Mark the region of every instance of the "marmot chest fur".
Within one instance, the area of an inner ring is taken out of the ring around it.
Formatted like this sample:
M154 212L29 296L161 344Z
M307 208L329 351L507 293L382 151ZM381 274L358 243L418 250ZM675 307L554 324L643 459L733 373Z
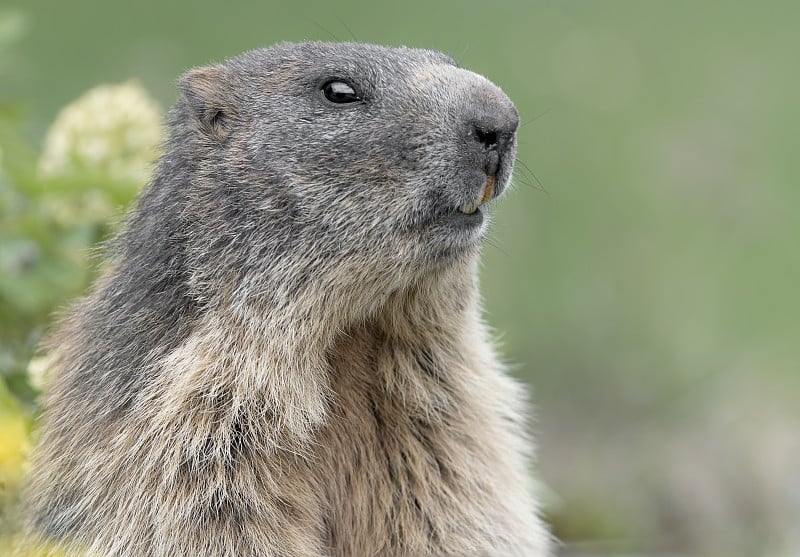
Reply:
M513 166L518 116L509 98L485 78L457 67L449 57L430 51L356 44L301 43L250 51L219 65L192 70L180 80L180 98L172 112L166 152L112 251L107 272L64 321L49 345L55 359L28 496L28 540L76 554L171 556L546 556L547 535L538 518L529 478L524 396L498 363L479 315L476 257L488 224L488 203L506 189Z

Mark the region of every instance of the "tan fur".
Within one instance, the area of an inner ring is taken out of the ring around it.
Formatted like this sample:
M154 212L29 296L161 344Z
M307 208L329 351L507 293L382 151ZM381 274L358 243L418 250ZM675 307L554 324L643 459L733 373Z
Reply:
M491 348L488 331L481 321L477 281L477 251L422 269L426 247L395 233L377 255L355 249L329 260L321 258L314 243L243 277L233 269L222 281L207 268L196 267L187 280L204 308L190 327L177 319L175 327L188 327L180 343L166 350L154 345L137 372L144 380L125 407L106 400L99 416L75 416L70 407L75 391L71 371L94 353L93 339L86 336L83 310L98 308L106 286L120 280L115 267L67 321L51 345L57 361L47 403L50 409L35 458L29 499L34 502L27 547L56 545L71 555L325 557L398 556L547 556L549 538L536 513L529 461L532 444L526 433L523 389L507 376ZM362 199L352 195L336 202L358 216ZM148 312L138 312L132 330L148 330ZM38 525L36 512L48 518L46 526ZM268 214L274 208L267 202L260 207ZM501 93L487 89L499 103Z

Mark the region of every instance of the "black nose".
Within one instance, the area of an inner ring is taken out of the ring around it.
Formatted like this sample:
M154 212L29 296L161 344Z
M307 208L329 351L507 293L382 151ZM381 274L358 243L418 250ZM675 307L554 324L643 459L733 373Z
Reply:
M516 111L513 107L488 110L473 120L469 132L470 137L475 141L486 162L486 172L490 175L496 174L501 159L508 151L519 123L519 118Z
M493 130L488 131L475 127L475 136L479 143L483 144L485 148L489 149L493 149L497 148L498 136L498 132Z

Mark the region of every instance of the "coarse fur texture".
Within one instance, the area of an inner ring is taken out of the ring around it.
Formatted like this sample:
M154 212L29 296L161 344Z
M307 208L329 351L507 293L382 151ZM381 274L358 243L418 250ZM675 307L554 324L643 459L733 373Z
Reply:
M512 173L518 117L513 104L496 86L435 51L356 44L299 43L251 51L218 65L193 70L182 78L164 156L112 252L109 267L92 292L66 318L48 345L55 359L28 494L27 543L82 555L323 557L400 556L546 556L549 538L538 516L528 467L531 443L525 432L525 396L497 361L480 318L477 279L478 250L489 220L485 204L471 215L457 209L503 191ZM325 84L346 83L356 102L334 102L326 97Z

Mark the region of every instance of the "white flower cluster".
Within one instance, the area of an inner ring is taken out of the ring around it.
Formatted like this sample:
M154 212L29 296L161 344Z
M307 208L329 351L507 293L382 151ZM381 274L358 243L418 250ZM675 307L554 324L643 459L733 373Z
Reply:
M49 178L82 175L98 176L144 184L149 176L163 136L161 108L140 84L133 80L119 85L105 85L97 86L63 109L47 133L43 151L39 161L39 171L42 177Z
M44 390L50 375L50 371L53 361L52 355L48 355L31 358L27 367L29 382L33 387L40 391Z

